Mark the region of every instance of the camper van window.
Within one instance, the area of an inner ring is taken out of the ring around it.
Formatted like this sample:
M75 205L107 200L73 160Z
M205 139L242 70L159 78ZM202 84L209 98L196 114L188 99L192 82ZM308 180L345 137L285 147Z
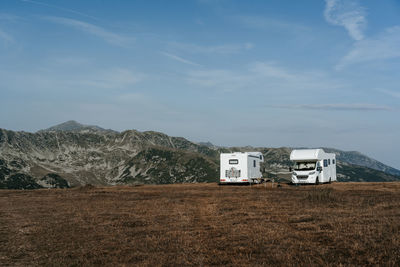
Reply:
M314 170L316 166L316 162L296 162L294 168L294 170L299 171L301 171Z
M335 159L333 159L332 162L332 164L335 164Z
M229 164L234 165L238 164L238 159L230 159L229 162Z
M253 160L253 167L256 167L256 162L257 161Z
M330 159L328 159L328 165L330 165Z
M325 158L324 161L324 167L328 167L328 162Z
M262 155L258 156L260 157L260 160L262 160Z

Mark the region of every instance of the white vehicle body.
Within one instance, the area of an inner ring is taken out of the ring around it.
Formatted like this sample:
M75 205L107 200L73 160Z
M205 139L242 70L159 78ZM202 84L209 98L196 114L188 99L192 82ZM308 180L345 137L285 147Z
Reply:
M236 152L232 153L220 153L220 184L239 183L257 183L261 182L262 174L260 170L260 164L264 160L263 156L261 152Z
M326 183L334 181L337 181L336 170L336 158L334 153L325 153L323 149L301 149L297 150L293 150L290 155L290 160L294 161L295 163L292 174L292 183L297 184L303 183L304 184L309 184Z

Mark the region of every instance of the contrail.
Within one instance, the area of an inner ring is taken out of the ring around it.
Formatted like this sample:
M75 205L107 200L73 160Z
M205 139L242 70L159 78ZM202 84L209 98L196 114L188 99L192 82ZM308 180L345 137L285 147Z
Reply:
M22 0L20 1L25 2L38 5L49 7L64 11L72 13L89 18L96 20L100 20L99 19L93 16L85 14L75 10L62 7L49 4L37 1L29 0Z

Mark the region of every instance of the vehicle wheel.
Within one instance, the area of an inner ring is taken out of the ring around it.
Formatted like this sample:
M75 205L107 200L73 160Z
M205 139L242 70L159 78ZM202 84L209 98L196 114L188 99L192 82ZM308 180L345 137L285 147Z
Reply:
M316 178L315 185L318 185L319 184L319 180L317 176Z
M329 181L328 183L331 184L331 178L330 176Z

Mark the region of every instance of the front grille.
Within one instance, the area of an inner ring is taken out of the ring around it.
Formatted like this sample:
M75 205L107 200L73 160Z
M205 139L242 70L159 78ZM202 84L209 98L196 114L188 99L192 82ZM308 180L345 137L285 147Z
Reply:
M300 179L307 179L308 177L308 175L298 175L297 178Z

